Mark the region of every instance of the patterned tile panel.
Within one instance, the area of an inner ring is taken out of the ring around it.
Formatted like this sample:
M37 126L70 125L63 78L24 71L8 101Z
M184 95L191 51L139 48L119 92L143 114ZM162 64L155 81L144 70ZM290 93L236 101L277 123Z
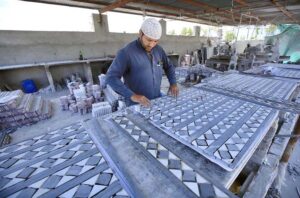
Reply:
M124 190L119 181L86 132L80 124L76 124L49 133L20 143L3 148L0 151L1 160L0 165L0 195L4 197L63 197L67 198L72 197L129 197L128 193Z
M127 118L122 115L115 115L112 119L121 127L130 134L130 136L136 140L140 144L156 159L164 166L173 174L185 185L193 192L200 197L230 197L233 195L226 190L222 189L217 187L194 170L172 152L167 149L154 139L146 132L141 129Z
M247 75L235 74L230 74L210 81L209 80L208 85L209 85L223 89L226 89L238 92L246 93L258 96L276 100L286 100L290 97L291 93L297 85L293 82L267 78L257 77Z
M239 164L244 163L249 159L249 155L261 140L271 125L274 121L278 114L276 110L222 95L192 88L191 90L196 96L191 99L192 105L188 102L182 103L162 111L159 110L176 99L169 97L164 97L162 101L156 100L155 105L150 108L145 108L141 107L139 113L150 120L150 122L172 137L200 153L213 162L229 171L234 170ZM151 113L153 108L156 108L156 113ZM187 97L181 94L177 101L182 97Z

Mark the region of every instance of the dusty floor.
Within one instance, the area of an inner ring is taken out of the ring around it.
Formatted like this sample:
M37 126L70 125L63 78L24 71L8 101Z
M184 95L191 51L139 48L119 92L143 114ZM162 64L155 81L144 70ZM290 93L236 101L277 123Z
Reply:
M282 187L282 198L299 198L300 196L300 141L298 141L296 146L290 159L289 162L287 171L286 172L284 185L283 183Z
M59 97L68 94L68 90L63 90L58 92L49 94L48 95L44 95L42 96L46 99L51 100L52 104L52 111L53 113L51 118L46 120L41 121L33 125L29 126L25 126L18 129L14 132L9 135L13 138L11 143L16 143L48 132L66 126L70 125L74 123L83 121L92 117L91 113L82 115L78 114L80 113L73 114L69 111L62 111L60 107L59 101Z

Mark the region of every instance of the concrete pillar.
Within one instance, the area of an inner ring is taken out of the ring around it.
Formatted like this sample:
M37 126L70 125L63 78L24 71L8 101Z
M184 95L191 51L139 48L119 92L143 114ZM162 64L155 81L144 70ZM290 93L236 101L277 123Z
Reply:
M166 35L166 21L162 19L159 21L162 27L162 37L165 37Z
M91 68L90 62L88 61L84 63L83 62L83 67L86 80L91 83L93 84L93 78Z
M201 30L200 26L194 26L195 36L195 37L199 38L200 36L200 30Z
M44 66L48 80L49 83L51 88L52 92L55 92L56 91L53 78L51 73L49 69L49 65L46 65Z

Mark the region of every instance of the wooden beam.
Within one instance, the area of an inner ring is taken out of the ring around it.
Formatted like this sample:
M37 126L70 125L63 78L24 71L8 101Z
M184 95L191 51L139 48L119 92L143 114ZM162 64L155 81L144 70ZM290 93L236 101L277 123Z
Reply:
M155 8L160 8L164 10L165 11L175 11L172 14L176 13L177 16L186 16L190 18L199 19L204 21L209 19L204 17L200 17L198 12L193 11L179 8L177 7L167 5L163 5L158 3L150 2L143 2L143 4L147 6L151 6ZM146 9L152 12L154 10L149 7L146 7Z
M244 6L248 6L248 4L243 0L234 0L234 2L239 3L239 4Z
M135 2L138 0L117 0L117 1L101 9L100 10L100 14L104 13L105 12L113 10L113 9L121 7L131 2Z
M294 18L293 14L287 10L286 9L285 7L280 4L280 3L275 0L271 0L271 1L277 8L278 9L282 12L288 17L297 23L298 23L298 20Z

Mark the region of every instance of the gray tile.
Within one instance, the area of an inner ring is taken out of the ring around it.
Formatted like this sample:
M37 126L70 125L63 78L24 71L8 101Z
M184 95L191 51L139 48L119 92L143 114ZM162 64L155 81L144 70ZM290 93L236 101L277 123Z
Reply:
M157 144L153 143L149 143L147 146L147 151L148 149L153 150L157 150Z
M70 167L66 174L66 175L71 176L78 176L80 173L83 167L81 166L73 165L75 166Z
M168 159L169 155L169 152L166 150L159 150L157 154L158 159L159 158Z
M79 197L77 198L82 197L89 197L89 195L92 189L92 186L88 185L83 185L85 184L81 185L80 185L75 195L73 196L75 197Z
M43 147L40 151L44 152L48 152L54 149L55 147L55 145L47 145Z
M72 157L76 152L74 151L66 151L61 157L61 158L66 159L71 159Z
M42 188L50 189L54 189L61 179L62 178L61 176L53 175L51 176L43 183Z
M34 193L38 190L37 189L31 188L27 188L23 190L17 197L18 198L29 198L33 197Z
M78 149L81 151L86 151L90 150L93 145L91 144L84 144Z
M171 169L181 169L181 164L180 160L176 160L170 159L168 162L168 168Z
M27 179L36 169L37 168L28 167L27 168L26 167L23 171L16 176L19 178Z
M41 165L42 168L48 168L52 167L53 163L57 160L53 159L50 158L50 159L45 160Z
M200 197L203 198L214 198L216 197L213 186L211 184L205 183L203 183L199 185L200 193Z
M94 156L90 157L86 163L86 165L89 165L94 166L98 164L101 159L101 157L97 156Z
M96 184L102 185L106 185L106 187L109 183L112 177L112 174L106 173L102 173L104 174L101 174L98 178L96 182Z
M240 151L240 150L236 145L232 144L228 144L226 145L229 151Z
M13 159L9 159L4 162L0 165L1 168L5 168L6 169L10 167L18 161L17 159L11 158Z
M196 176L195 172L194 172L190 170L187 170L183 171L183 181L186 182L195 182L196 180Z
M5 178L1 177L0 178L0 189L8 183L11 179L7 178L3 177Z
M224 159L231 159L231 154L230 156L229 152L225 151L219 151L220 156Z
M205 140L201 139L197 139L196 141L199 146L208 146L207 142Z
M148 142L149 140L149 136L148 136L143 135L139 137L138 141L143 142Z
M66 145L72 140L70 139L64 139L62 140L57 144L62 145Z
M29 160L33 158L34 158L34 156L39 152L32 151L31 152L27 152L22 158L22 159L26 159Z

